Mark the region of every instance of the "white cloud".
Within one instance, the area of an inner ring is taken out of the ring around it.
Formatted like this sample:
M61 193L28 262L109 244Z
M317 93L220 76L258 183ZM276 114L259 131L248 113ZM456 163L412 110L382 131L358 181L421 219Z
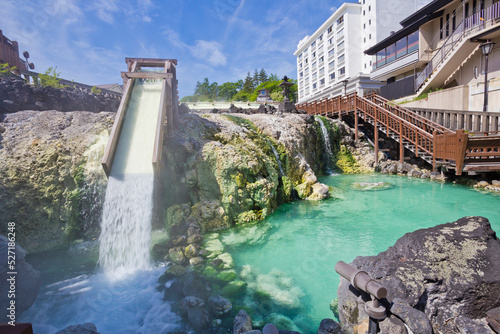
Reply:
M214 66L220 66L226 65L227 61L225 56L221 50L222 46L219 42L198 40L194 46L190 47L190 50L193 56L199 59L205 59L209 63Z
M330 7L330 11L333 12L334 12L339 8L335 6L331 6L333 7Z
M89 9L95 11L98 18L104 22L110 24L114 24L115 20L113 16L119 12L119 6L117 0L95 0L90 4Z

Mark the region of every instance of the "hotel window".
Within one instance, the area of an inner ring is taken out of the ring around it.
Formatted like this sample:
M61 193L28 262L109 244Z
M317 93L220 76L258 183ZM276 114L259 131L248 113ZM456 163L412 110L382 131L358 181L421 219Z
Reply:
M312 58L316 57L316 52L313 52L312 54Z
M313 73L312 78L312 80L316 80L317 78L317 73L315 73L317 72Z
M449 35L449 14L450 13L446 14L446 37L450 36Z
M302 53L301 53L298 58L299 58L299 62L302 58Z
M320 86L324 86L325 83L325 79L321 79L320 82Z
M324 61L324 56L321 56L319 59L319 64L322 64Z
M333 30L333 25L332 25L327 29L327 33L331 33Z
M363 10L363 17L365 14L365 10Z
M332 38L329 39L329 45L332 45L334 40L333 36Z
M317 83L314 83L313 86L313 90L316 90L317 86Z
M364 37L364 41L366 44L366 37Z
M332 69L334 67L335 61L334 60L330 62L329 65L329 69Z
M337 38L339 39L344 36L344 29L342 29L338 31L337 34Z
M303 72L300 72L300 77L303 77Z
M323 38L323 35L321 35L318 37L318 41L321 42Z
M338 52L340 53L344 48L344 41L340 42L337 46Z
M312 67L313 69L316 68L316 61L312 63Z
M342 55L338 57L338 61L339 65L343 63L344 63L345 59L345 55L343 53Z
M363 29L366 29L366 24L364 23L363 25Z
M320 76L324 74L324 68L322 68L319 70L319 74Z
M314 48L316 45L316 41L315 41L311 44L311 48Z
M328 57L332 57L335 53L335 49L333 47L330 51L329 49L328 56Z
M305 58L305 61L304 61L306 65L308 62L308 58Z
M330 81L334 80L335 78L335 73L334 72L330 74L329 77Z
M371 39L371 34L369 34L369 39Z
M339 76L341 76L345 74L345 67L343 67L339 69Z
M369 19L369 25L371 25L371 19Z
M456 11L453 11L452 18L452 31L454 32L456 29Z
M440 39L443 39L443 17L440 17Z
M344 21L343 15L337 20L337 24L339 25L343 23Z
M371 10L371 6L369 4L368 9L370 12Z
M301 62L299 65L300 70L301 69L303 65L302 64Z

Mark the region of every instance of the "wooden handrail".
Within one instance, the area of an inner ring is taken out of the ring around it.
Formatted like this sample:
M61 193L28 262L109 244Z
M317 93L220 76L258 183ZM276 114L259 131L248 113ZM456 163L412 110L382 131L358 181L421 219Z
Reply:
M309 114L336 117L341 118L343 114L354 113L356 118L355 122L356 126L358 115L365 121L373 120L375 139L377 143L379 127L398 136L396 140L400 141L400 156L404 153L403 144L413 149L415 155L424 154L426 159L432 158L432 162L434 169L438 164L454 162L456 170L456 174L461 175L463 170L495 170L500 171L500 131L467 133L463 130L453 131L414 113L410 110L393 104L375 94L371 94L361 98L354 93L346 96L341 96L300 104L296 107L306 110Z

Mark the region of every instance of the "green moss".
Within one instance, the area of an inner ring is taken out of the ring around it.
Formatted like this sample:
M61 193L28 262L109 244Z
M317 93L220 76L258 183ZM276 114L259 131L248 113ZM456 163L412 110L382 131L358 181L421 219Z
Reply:
M202 272L202 275L210 279L214 278L216 277L218 273L216 269L211 266L207 266Z
M231 115L229 115L225 114L224 117L236 124L242 127L244 127L250 130L258 131L258 129L253 122L247 119Z
M345 174L352 174L359 173L361 172L360 168L358 164L348 149L343 145L341 145L339 150L336 156L336 166Z
M271 301L271 296L268 292L260 290L256 290L253 294L253 299L260 303L267 302Z
M237 276L236 272L233 270L225 270L216 275L215 278L220 281L226 282L230 282L236 280Z
M248 284L240 280L236 280L236 281L229 282L221 291L223 296L231 297L235 297L241 294L245 289L247 285Z

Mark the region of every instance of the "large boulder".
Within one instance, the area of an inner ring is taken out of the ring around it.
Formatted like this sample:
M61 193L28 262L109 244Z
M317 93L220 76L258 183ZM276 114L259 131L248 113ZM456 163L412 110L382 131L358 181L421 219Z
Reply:
M378 282L386 287L388 291L386 306L414 332L431 333L460 333L462 327L487 329L484 324L486 312L500 305L500 242L487 219L482 217L466 217L453 222L409 233L398 240L394 246L376 256L356 258L351 265L365 271ZM338 289L339 307L339 316L343 325L354 326L367 318L363 305L369 298L365 293L361 293L352 287L347 280L342 279Z
M10 241L4 236L0 236L0 258L3 259L0 263L0 306L2 310L8 310L11 305L11 300L15 301L15 311L16 319L25 311L31 307L37 297L41 284L41 274L25 261L26 252L22 247L15 243ZM14 261L11 268L7 259ZM12 298L8 298L11 293L15 293ZM9 272L17 272L13 276Z

